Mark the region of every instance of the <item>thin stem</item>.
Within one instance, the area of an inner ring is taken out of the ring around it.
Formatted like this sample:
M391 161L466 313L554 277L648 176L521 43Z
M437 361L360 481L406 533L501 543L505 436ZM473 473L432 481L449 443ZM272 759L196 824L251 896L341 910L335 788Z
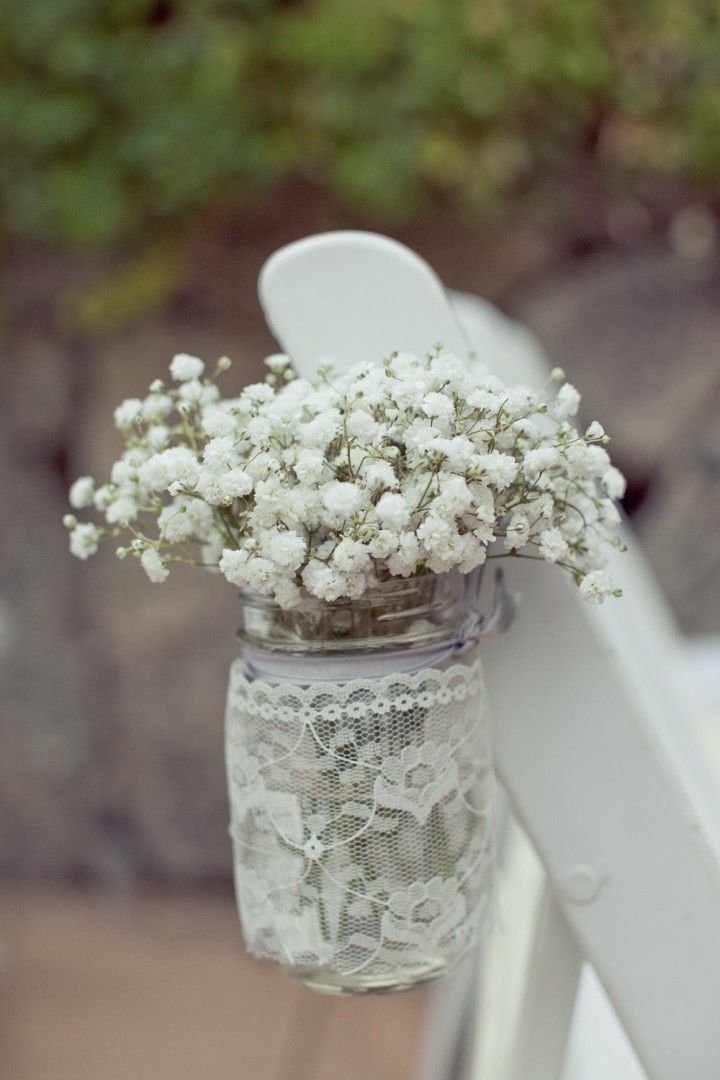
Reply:
M541 556L530 555L514 551L510 552L488 555L486 560L505 558L519 558L546 563L548 561ZM578 569L569 564L559 561L551 565L554 565L567 570L574 575L578 574Z

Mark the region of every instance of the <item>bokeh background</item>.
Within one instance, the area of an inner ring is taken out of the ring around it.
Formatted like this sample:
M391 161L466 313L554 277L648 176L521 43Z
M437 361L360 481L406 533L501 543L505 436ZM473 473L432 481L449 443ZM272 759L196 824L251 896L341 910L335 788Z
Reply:
M532 327L612 436L614 457L630 478L627 507L682 628L707 660L720 633L720 9L712 0L567 0L22 0L0 0L0 496L3 502L0 541L0 1071L5 1080L260 1080L409 1077L421 1047L426 995L357 1003L316 998L244 957L232 902L220 731L227 665L234 652L235 600L224 581L178 571L164 588L148 587L139 568L102 554L85 567L69 559L62 522L68 485L78 474L104 475L118 449L110 412L122 398L141 393L177 351L235 359L226 386L255 379L272 344L256 299L257 271L275 248L311 232L347 227L380 230L411 245L435 266L447 285L485 296Z

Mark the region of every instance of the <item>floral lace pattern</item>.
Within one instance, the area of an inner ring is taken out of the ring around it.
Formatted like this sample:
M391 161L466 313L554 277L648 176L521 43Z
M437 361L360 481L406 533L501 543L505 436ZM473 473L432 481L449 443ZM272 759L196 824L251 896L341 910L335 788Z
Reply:
M322 968L334 976L339 988L409 982L452 965L476 942L487 920L492 883L492 775L481 663L475 650L470 654L414 673L305 686L248 679L241 659L231 669L226 720L227 762L237 893L246 941L252 952L295 968Z

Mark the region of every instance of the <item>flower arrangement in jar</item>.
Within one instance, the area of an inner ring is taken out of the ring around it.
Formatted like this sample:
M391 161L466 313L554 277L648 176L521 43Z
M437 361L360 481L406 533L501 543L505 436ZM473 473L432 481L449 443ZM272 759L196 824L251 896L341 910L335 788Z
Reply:
M231 670L227 715L227 758L237 890L246 941L256 954L271 957L307 983L333 992L396 989L438 976L467 953L486 926L492 890L492 780L479 643L490 624L508 622L501 593L493 618L477 611L478 581L486 562L509 557L542 560L560 568L591 604L620 594L604 567L608 546L621 547L617 504L625 482L608 457L604 431L596 421L582 431L575 423L580 396L556 369L545 394L503 384L479 366L436 347L423 358L397 352L337 376L328 365L312 380L295 378L288 356L270 356L266 380L224 399L217 383L231 362L223 357L209 377L200 358L178 354L169 365L173 383L153 382L146 397L123 401L114 414L126 447L103 486L84 476L70 488L73 509L95 508L103 524L66 517L72 553L84 560L103 542L116 542L118 557L137 559L152 583L164 583L174 565L192 564L220 574L241 591L241 655Z

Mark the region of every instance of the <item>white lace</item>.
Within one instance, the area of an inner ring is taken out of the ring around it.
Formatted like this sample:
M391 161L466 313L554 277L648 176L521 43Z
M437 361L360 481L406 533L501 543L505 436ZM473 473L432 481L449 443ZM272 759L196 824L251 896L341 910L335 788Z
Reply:
M237 891L246 942L253 953L296 967L322 967L343 977L396 977L456 961L476 942L487 920L492 883L492 779L482 666L475 648L471 654L418 672L305 686L247 679L242 659L232 665L226 717L227 763Z

